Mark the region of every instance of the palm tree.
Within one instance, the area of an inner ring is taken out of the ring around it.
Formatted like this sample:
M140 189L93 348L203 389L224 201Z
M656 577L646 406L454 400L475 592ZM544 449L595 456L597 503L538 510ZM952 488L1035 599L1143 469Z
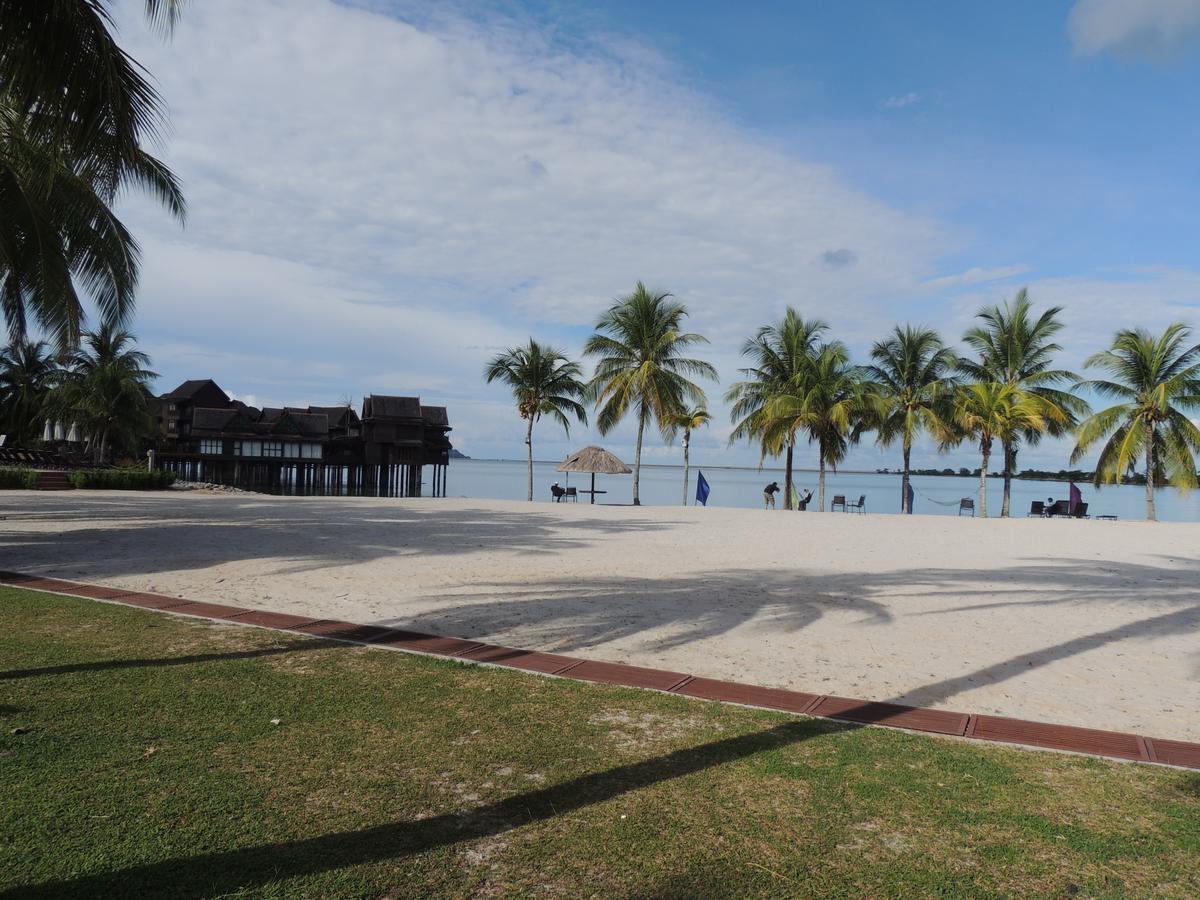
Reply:
M534 423L545 414L559 422L568 435L570 425L568 414L575 416L582 424L587 422L586 409L575 399L584 397L586 387L582 379L582 370L579 364L569 360L563 352L530 338L528 345L510 348L488 362L484 370L487 383L499 380L511 388L521 418L526 420L526 434L528 477L527 500L533 501L533 467L532 434Z
M683 494L683 505L687 507L689 495L689 451L691 434L693 430L705 426L712 420L708 410L702 406L696 406L689 410L668 415L664 424L664 436L668 442L673 441L676 432L682 428L683 434L682 442L684 465Z
M44 415L47 398L56 381L58 369L45 342L22 341L5 347L0 353L0 431L8 435L10 445L29 447L37 437Z
M746 380L731 385L725 400L731 404L731 418L735 426L730 438L730 444L742 438L759 442L761 447L760 463L766 456L786 452L784 507L792 508L793 479L792 475L796 430L787 428L787 422L769 417L766 410L774 400L790 391L793 384L810 370L813 359L818 353L820 339L828 329L828 324L818 319L806 320L789 306L782 320L776 324L761 327L755 337L746 341L741 353L753 363L740 371Z
M1021 432L1044 429L1047 415L1053 408L1039 397L1012 384L995 381L969 383L959 388L954 401L953 419L958 433L949 443L962 437L977 437L982 457L980 473L980 509L982 518L988 517L987 498L987 485L988 469L994 441L998 439L1003 443Z
M687 313L685 305L672 301L672 294L650 292L640 280L631 294L617 300L598 320L595 332L583 347L585 355L598 357L595 373L588 387L588 396L599 408L597 424L601 434L608 434L632 409L638 420L632 503L639 505L640 467L644 433L647 422L653 419L665 436L669 431L670 416L685 410L688 404L705 404L705 392L687 376L698 376L717 380L716 370L709 363L680 355L694 345L708 341L699 334L681 332L681 325Z
M864 370L871 381L871 392L877 418L875 425L879 445L886 448L899 439L902 446L903 468L901 498L901 511L909 515L912 511L909 495L911 449L915 438L924 431L944 442L952 428L950 402L955 385L953 374L957 361L955 353L944 344L935 330L907 325L902 328L897 326L889 337L876 343L870 354L875 363Z
M105 318L116 324L125 321L132 307L140 254L136 242L110 209L117 196L130 186L148 190L182 221L184 204L177 180L165 166L142 148L163 134L165 107L143 72L112 39L110 13L102 0L58 0L45 3L1 3L0 8L0 300L11 338L23 338L29 318L37 321L62 351L77 347L84 318L77 285L89 293ZM169 28L183 0L146 0L151 21Z
M1026 288L1022 288L1013 300L1004 304L982 308L976 316L984 323L967 331L963 340L979 353L979 360L960 359L960 369L967 377L980 382L996 381L1018 387L1037 396L1052 409L1052 415L1044 418L1041 427L1021 430L1002 440L1004 453L1002 517L1010 515L1011 482L1021 441L1036 445L1044 434L1059 438L1069 433L1088 410L1086 402L1063 388L1076 386L1080 378L1070 371L1053 368L1053 356L1062 349L1052 338L1064 327L1058 317L1063 308L1052 306L1034 319Z
M809 442L817 444L819 473L819 511L825 511L826 467L835 469L871 421L869 388L862 369L851 362L848 350L841 341L831 341L820 345L807 368L766 406L765 416L786 440L791 441L800 432L807 434Z
M112 449L133 449L149 433L151 426L149 382L158 375L148 369L151 360L145 353L133 349L134 335L105 322L97 330L85 333L82 347L71 356L60 384L51 394L47 408L55 418L72 423L80 429L97 463L107 460Z
M1119 330L1110 349L1093 355L1085 363L1085 368L1097 368L1107 373L1110 379L1086 381L1083 385L1103 396L1116 398L1119 402L1091 416L1080 425L1072 462L1077 461L1092 445L1105 440L1095 469L1094 484L1117 481L1132 468L1139 455L1143 455L1146 472L1146 496L1147 520L1156 521L1154 489L1157 484L1169 483L1184 491L1197 486L1197 474L1194 453L1200 449L1200 431L1187 414L1200 411L1200 344L1188 346L1191 330L1181 323L1174 323L1157 337L1142 329Z

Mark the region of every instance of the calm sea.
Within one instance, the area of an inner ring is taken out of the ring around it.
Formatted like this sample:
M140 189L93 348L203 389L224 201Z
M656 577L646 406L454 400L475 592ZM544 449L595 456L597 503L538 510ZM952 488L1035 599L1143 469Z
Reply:
M523 461L453 460L449 468L447 496L456 497L524 500L526 493L526 465ZM773 480L783 484L783 468L750 469L701 467L712 491L707 505L752 508L762 506L762 488ZM827 498L843 493L852 501L865 494L868 513L899 513L900 501L900 475L840 473L827 475ZM957 515L958 499L969 496L978 500L978 480L970 477L913 477L915 514ZM1121 520L1145 518L1145 488L1140 486L1116 485L1095 489L1089 484L1079 484L1091 515L1117 515ZM645 505L679 505L682 501L682 466L642 466L641 499ZM1013 514L1025 515L1033 500L1068 498L1067 482L1013 480ZM1166 521L1200 521L1200 490L1185 497L1173 489L1158 490L1156 500L1159 519ZM535 500L550 502L552 483L588 488L591 476L556 472L557 463L534 462ZM597 476L597 489L608 491L596 497L598 503L630 504L632 497L632 476ZM1000 479L988 479L989 512L998 516L1003 493ZM813 508L817 505L817 473L802 470L794 475L797 487L814 491ZM697 467L692 467L688 504L694 500Z

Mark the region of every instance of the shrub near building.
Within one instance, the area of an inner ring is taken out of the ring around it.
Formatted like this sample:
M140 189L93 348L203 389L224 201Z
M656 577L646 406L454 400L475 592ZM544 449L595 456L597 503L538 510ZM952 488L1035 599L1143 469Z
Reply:
M168 488L177 479L174 472L160 470L152 471L125 469L106 469L102 470L83 470L70 473L69 478L75 488L86 489L144 490L156 490Z

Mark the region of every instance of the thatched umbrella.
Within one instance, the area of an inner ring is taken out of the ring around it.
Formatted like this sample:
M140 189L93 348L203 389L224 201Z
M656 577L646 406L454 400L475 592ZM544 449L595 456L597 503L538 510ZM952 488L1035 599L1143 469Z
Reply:
M612 453L600 447L591 446L569 455L565 461L556 468L559 472L591 473L591 503L595 504L595 477L596 473L607 474L631 474L632 470Z

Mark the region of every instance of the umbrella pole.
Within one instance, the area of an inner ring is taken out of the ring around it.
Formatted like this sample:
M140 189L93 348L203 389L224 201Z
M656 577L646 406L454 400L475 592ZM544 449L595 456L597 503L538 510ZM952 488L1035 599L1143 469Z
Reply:
M591 498L590 502L593 506L595 502L595 474L594 471L591 475L591 492L590 496Z

